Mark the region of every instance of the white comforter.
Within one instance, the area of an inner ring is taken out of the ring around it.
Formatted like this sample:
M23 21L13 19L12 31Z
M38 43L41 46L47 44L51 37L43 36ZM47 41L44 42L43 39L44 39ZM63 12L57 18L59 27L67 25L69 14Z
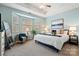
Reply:
M68 35L61 35L61 37L54 36L44 35L38 34L34 36L34 40L36 40L43 43L53 46L58 49L61 50L62 47L65 42L68 41L69 37Z

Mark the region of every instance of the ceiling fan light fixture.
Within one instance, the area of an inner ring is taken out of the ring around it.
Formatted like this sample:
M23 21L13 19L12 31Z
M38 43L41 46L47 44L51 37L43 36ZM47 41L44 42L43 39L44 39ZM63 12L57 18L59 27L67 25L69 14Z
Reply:
M40 9L44 9L45 7L46 6L42 5L41 4Z
M45 6L50 8L51 6L52 5L47 5Z

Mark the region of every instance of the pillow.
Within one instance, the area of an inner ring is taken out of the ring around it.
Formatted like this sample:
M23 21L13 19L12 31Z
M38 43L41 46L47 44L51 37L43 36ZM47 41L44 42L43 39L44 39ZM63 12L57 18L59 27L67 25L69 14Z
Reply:
M57 34L57 36L61 37L66 36L68 35L64 34Z
M68 31L64 31L65 36L66 35L69 35L69 31L67 30Z
M67 35L68 31L64 31L64 34Z
M60 30L56 30L56 34L60 34Z
M56 35L56 30L52 30L52 35Z

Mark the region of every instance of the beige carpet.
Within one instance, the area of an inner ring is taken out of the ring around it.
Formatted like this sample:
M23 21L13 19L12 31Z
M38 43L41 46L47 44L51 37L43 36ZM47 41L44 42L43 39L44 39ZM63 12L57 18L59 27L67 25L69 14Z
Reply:
M37 43L36 44L34 40L29 40L31 41L28 41L23 44L19 44L15 46L14 46L10 49L4 52L6 53L3 55L8 56L58 56L59 55L55 50L41 44Z

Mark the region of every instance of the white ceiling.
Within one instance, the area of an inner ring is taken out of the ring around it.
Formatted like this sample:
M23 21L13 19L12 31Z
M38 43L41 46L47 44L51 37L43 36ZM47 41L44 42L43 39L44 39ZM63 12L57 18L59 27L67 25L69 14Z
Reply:
M79 4L75 3L77 4L71 3L58 3L60 4L56 3L58 4L54 3L56 4L52 4L52 6L48 11L46 15L47 16L53 15L67 11L71 10L72 9L78 8L79 6Z
M6 5L13 7L14 7L21 10L28 12L33 13L40 16L45 17L52 15L53 15L67 11L72 10L70 9L78 8L79 6L79 4L77 3L21 3L23 4L20 3L18 4L12 4L13 5L11 6L11 4L5 4ZM43 10L39 8L41 5L51 5L51 8L46 8ZM18 7L16 7L16 6L17 6ZM27 11L27 9L28 9L28 10Z
M45 9L41 9L40 6L45 5L43 6L48 5L52 6L52 4L48 3L31 3L31 5L35 6L42 11L43 11L44 14L46 14L50 8L46 7Z
M30 9L28 5L28 7L24 6L29 4L24 4L26 5L22 4L24 5L21 4L21 6L18 2L18 4L14 3L2 3L1 5L7 6L12 8L16 9L27 12L28 13L36 15L41 17L45 17L45 15L41 13L36 11L37 10L34 11L31 7Z
M45 17L46 16L48 16L53 15L67 11L68 11L75 8L79 7L79 4L77 3L45 3L52 6L51 7L51 8L43 10L46 11ZM37 8L44 3L32 3L32 5L37 6Z

